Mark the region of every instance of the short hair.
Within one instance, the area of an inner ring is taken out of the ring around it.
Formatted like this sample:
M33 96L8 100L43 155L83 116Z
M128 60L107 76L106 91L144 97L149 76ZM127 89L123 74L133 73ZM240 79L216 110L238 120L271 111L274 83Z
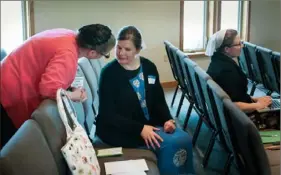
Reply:
M224 52L224 48L226 47L230 47L233 44L234 40L238 33L237 30L231 29L227 29L222 43L220 47L218 48L218 52Z
M112 33L111 29L107 26L100 24L89 24L91 25L86 25L82 27L78 30L78 32L76 40L79 47L84 48L92 49L102 54L107 54L115 45L116 40L115 39L114 35Z
M118 35L117 40L131 40L133 43L136 49L142 49L142 37L139 30L136 27L132 26L127 26L123 27L119 32Z

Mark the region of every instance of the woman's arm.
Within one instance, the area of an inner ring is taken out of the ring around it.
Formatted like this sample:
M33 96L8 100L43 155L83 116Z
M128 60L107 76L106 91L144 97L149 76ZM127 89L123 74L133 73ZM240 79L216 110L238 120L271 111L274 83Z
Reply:
M271 99L266 97L267 98L260 98L254 99L257 101L253 103L237 102L234 103L243 111L246 112L254 112L252 111L263 109L267 107L271 104Z
M67 50L60 50L62 51L58 51L50 61L47 66L44 73L42 74L41 79L39 83L39 92L43 99L44 98L56 99L56 93L59 88L67 89L71 84L74 79L76 73L77 63L77 59L73 53L71 51Z

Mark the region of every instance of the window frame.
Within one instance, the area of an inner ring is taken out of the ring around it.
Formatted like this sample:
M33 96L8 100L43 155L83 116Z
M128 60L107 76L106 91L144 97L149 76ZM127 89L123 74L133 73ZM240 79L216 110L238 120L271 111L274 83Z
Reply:
M184 38L184 0L180 0L180 46L179 44L180 50L185 51L188 55L192 56L199 57L204 55L205 49L208 39L215 31L219 31L221 27L220 25L221 15L221 1L205 1L204 8L205 8L204 12L205 22L204 30L204 34L203 34L205 39L203 41L204 48L199 50L194 50L190 52L189 52L183 48ZM238 24L238 31L242 40L247 41L249 41L250 21L251 1L239 1L239 6L238 11L239 9Z

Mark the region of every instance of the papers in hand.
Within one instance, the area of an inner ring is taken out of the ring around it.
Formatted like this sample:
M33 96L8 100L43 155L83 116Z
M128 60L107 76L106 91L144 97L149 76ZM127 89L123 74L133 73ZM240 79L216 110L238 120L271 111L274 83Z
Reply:
M101 149L99 150L98 151L97 157L101 157L112 156L120 155L124 154L122 152L122 147L118 147L116 148Z
M116 175L123 175L132 174L141 175L145 174L145 172L143 172L148 170L148 167L145 160L143 159L138 159L136 160L119 161L111 162L105 162L105 170L107 175L109 174Z
M77 88L82 87L83 87L84 77L77 77L79 76L75 77L74 81L72 82L71 87Z

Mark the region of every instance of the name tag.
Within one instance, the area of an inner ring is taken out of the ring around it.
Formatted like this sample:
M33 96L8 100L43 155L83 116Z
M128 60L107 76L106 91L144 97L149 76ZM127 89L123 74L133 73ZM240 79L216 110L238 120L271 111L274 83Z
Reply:
M83 87L84 79L84 77L75 77L75 78L72 84L71 83L71 87L80 88L78 87Z
M148 78L148 83L151 84L155 84L156 77L151 75L149 75Z

